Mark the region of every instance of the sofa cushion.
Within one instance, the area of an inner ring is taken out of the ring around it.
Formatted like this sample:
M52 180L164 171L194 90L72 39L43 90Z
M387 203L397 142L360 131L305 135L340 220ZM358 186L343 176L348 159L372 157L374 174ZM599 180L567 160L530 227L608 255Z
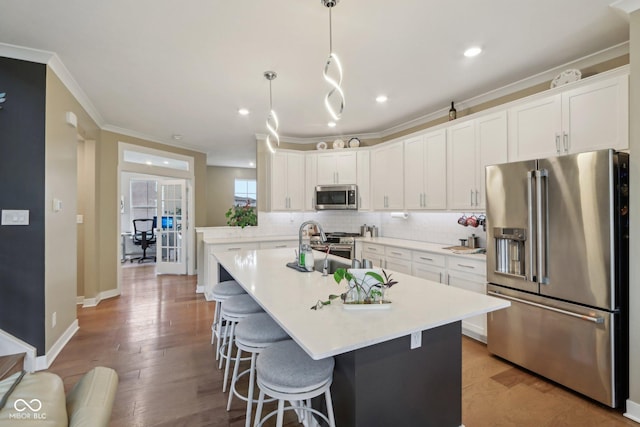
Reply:
M68 421L66 408L63 382L57 375L45 372L26 374L9 397L5 406L0 412L0 426L41 427L58 427L67 426ZM12 376L0 382L0 396L4 395L16 379Z
M118 377L116 373L113 369L104 367L96 367L84 375L67 395L66 404L66 408L69 415L69 427L97 427L108 426L114 401L118 382Z

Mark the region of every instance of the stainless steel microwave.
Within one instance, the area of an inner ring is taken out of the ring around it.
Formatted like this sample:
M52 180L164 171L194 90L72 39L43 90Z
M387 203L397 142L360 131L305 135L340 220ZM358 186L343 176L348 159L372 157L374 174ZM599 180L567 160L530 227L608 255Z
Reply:
M358 204L357 185L320 185L315 187L315 206L316 210L358 210Z

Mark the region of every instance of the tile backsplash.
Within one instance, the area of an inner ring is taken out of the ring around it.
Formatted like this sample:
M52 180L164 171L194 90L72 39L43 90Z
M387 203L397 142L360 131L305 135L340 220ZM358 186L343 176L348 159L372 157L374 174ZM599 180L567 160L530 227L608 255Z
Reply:
M486 234L481 227L473 228L460 226L456 221L462 214L458 212L439 212L435 213L421 212L409 212L407 219L397 218L392 218L389 212L374 212L325 211L321 212L258 212L258 227L247 227L243 229L236 227L206 227L206 234L210 237L251 237L260 235L269 236L275 235L288 236L297 236L299 227L302 222L308 220L316 220L322 225L325 231L360 232L360 226L364 224L379 226L379 236L394 238L452 245L460 244L458 239L464 239L473 233L479 237L480 247L486 247Z

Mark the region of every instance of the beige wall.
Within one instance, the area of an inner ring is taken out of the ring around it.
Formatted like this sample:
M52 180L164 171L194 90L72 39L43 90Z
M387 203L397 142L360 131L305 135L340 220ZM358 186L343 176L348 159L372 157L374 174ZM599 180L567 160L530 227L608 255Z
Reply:
M206 226L226 226L226 219L225 214L230 207L234 204L234 181L236 178L241 179L256 179L256 169L252 168L240 168L211 166L207 166L206 215Z
M97 240L99 241L98 254L98 265L99 277L95 288L87 289L89 284L85 284L85 297L94 297L101 293L117 288L117 267L119 262L118 249L120 242L120 234L117 227L117 220L119 213L119 191L117 187L118 159L118 143L122 142L194 157L194 167L195 181L194 185L195 219L195 226L204 226L206 219L206 154L170 146L102 130L96 154L97 162L97 199L96 204L99 215Z
M45 353L49 351L54 344L76 319L77 237L76 215L77 207L77 130L65 122L65 111L74 111L75 101L55 74L48 68L46 88L45 145L45 309L44 317L45 331ZM62 209L56 213L53 209L53 198L62 201ZM52 325L52 313L56 313L56 327Z
M630 376L630 400L640 406L640 264L634 261L640 259L640 177L640 136L640 121L630 119L630 150L631 154L630 165L631 192L630 199L630 296L629 300L630 314ZM630 66L631 70L630 83L630 118L640 117L640 11L636 11L630 15L630 53L631 57Z

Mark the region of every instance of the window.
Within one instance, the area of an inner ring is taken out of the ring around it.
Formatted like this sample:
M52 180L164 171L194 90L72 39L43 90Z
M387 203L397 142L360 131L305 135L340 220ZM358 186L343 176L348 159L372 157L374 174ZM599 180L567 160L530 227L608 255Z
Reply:
M153 218L156 216L157 204L157 184L155 180L130 180L131 220L136 219Z
M235 184L234 195L235 199L234 204L237 205L244 205L248 202L250 206L255 207L256 205L257 193L256 188L257 188L255 179L235 179Z

